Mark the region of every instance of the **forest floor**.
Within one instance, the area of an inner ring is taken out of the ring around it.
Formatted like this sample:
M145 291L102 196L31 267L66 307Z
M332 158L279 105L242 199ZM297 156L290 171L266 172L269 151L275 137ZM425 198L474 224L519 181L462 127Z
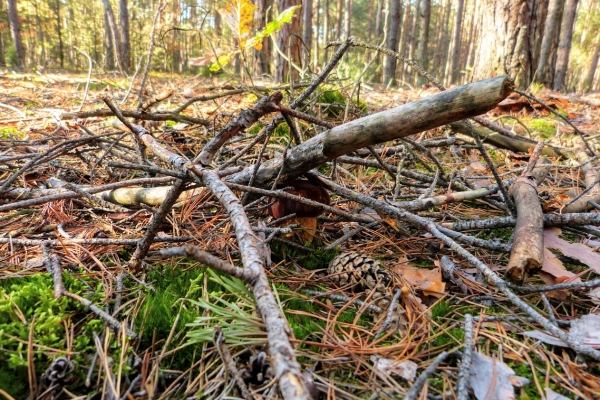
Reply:
M139 86L114 76L94 76L86 93L87 76L72 74L22 74L0 71L0 186L11 180L0 200L0 397L124 399L141 398L236 398L239 388L214 345L214 326L220 326L233 357L255 398L281 398L265 356L267 337L252 295L242 281L183 258L161 258L157 250L189 242L235 265L241 265L235 233L223 207L204 187L170 211L158 234L165 241L153 243L142 271L128 271L127 264L160 202L115 208L81 195L25 204L25 198L63 193L65 182L81 189L141 178L160 178L162 173L138 170L139 152L126 128L114 117L99 114L76 118L72 113L107 109L100 97L112 96L123 110L137 110ZM367 226L327 212L319 217L317 232L309 242L304 234L267 235L272 263L266 273L290 326L297 358L324 399L404 398L454 399L462 393L459 376L464 373L470 395L478 399L600 399L600 362L576 352L544 329L530 312L481 275L473 265L428 232L399 220L391 220L360 204L332 195L332 206L355 215L370 215L375 222ZM321 166L318 171L343 186L401 207L414 200L453 193L453 182L464 182L471 188L484 188L496 182L472 139L443 127L412 136L410 142L399 140L352 153L349 160ZM524 302L575 340L600 350L600 232L589 224L545 228L543 270L531 274L522 286L510 286ZM149 103L149 113L168 112L195 98L179 115L209 121L204 127L185 119L142 122L161 144L182 155L194 157L212 135L257 101L257 95L219 78L152 76L146 90L159 98ZM504 180L519 177L537 141L543 140L568 154L578 136L561 118L518 94L504 101L486 116L532 144L529 153L509 150L485 141L486 150ZM335 125L436 93L434 89L406 90L340 86L338 81L323 85L304 110ZM509 217L498 192L484 197L423 207L412 211L448 229L460 230L458 224ZM552 164L548 178L537 188L545 214L556 213L587 185L579 161L563 156L548 156ZM503 278L514 232L514 222L462 230L463 235L482 241L462 246ZM600 128L600 100L539 91L534 94L584 132L596 155ZM362 272L386 279L384 287L353 285L327 273L329 265L338 255L356 251L361 267L380 265L384 275L370 269ZM239 134L218 153L219 163L231 159L263 129L260 123ZM281 124L270 138L262 157L269 160L284 151L290 140L290 129ZM268 197L247 210L251 223L269 222ZM316 135L322 128L298 120L296 126L303 139ZM244 165L254 164L261 149L260 142L238 161ZM421 391L411 392L418 376L428 378ZM471 371L462 369L464 353L472 354ZM255 86L273 88L273 82L254 82ZM114 330L115 322L134 333ZM291 103L288 87L282 105ZM293 89L293 97L303 90L301 85ZM169 168L150 156L157 167ZM547 286L566 283L561 290ZM27 194L22 187L42 194Z

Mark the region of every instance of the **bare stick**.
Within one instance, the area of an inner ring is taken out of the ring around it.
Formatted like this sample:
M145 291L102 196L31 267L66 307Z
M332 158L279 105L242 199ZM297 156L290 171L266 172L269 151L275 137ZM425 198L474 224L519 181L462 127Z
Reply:
M472 342L473 338L473 317L469 314L465 314L464 331L464 342L465 344L460 367L458 374L457 392L458 396L458 400L469 400L468 383L471 369L471 365L473 346Z
M216 346L222 359L227 367L230 371L237 385L241 392L243 399L250 400L254 399L250 391L241 376L241 374L237 367L235 362L228 348L227 349L225 338L219 326L215 326L213 339Z

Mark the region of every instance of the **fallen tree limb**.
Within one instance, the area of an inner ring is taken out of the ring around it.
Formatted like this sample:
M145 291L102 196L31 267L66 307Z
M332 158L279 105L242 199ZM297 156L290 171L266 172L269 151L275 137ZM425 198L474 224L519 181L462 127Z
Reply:
M256 173L255 186L268 186L281 171L281 181L297 177L310 170L340 156L357 149L411 135L456 121L482 114L495 107L499 102L510 94L513 88L513 81L507 76L502 76L457 87L401 106L396 108L367 116L336 127L322 133L290 149L286 157L281 156L264 163ZM254 167L250 167L239 173L231 175L227 181L243 184L248 183L254 173Z
M484 143L488 143L497 147L521 153L528 153L530 149L535 146L536 143L517 136L511 137L499 134L483 126L475 127L474 128L479 134L484 142ZM570 151L553 146L545 145L541 155L553 157L561 157L570 158ZM460 121L458 122L449 123L450 128L455 132L469 136L471 135L465 123Z

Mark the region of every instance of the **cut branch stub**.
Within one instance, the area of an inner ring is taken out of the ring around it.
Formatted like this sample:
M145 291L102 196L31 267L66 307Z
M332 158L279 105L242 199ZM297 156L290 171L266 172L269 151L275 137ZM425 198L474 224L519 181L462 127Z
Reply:
M263 164L258 171L254 185L264 186L273 181L282 168L280 180L284 181L297 177L310 170L346 153L368 146L407 136L463 119L481 114L493 108L511 93L514 86L512 80L506 75L457 87L393 109L371 115L328 130L291 149L286 158L278 157ZM245 185L250 179L255 168L251 167L231 176L226 180Z
M207 143L194 162L198 161L203 165L209 165L217 152L225 143L225 142L238 133L242 132L250 127L266 114L273 112L278 111L280 103L283 97L282 93L278 91L270 95L262 98L256 102L253 108L241 111L238 117L224 128L212 139Z

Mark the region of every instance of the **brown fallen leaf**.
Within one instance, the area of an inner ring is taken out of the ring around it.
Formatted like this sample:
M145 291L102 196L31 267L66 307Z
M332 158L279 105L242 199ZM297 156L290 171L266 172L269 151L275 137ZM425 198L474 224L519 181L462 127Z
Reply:
M596 273L600 275L600 255L594 252L592 249L585 245L580 243L570 243L559 237L561 230L557 228L544 229L544 247L558 250L566 256L577 260L585 264Z

